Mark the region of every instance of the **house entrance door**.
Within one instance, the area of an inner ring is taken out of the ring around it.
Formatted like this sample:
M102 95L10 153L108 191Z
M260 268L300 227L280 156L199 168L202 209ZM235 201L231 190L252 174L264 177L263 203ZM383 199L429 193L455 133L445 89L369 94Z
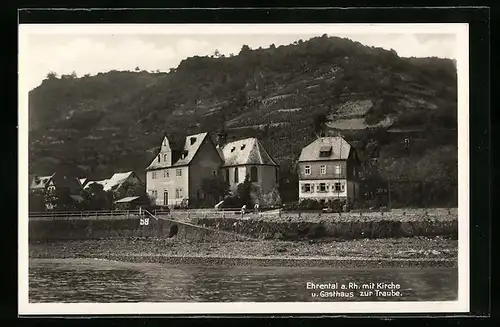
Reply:
M168 205L168 191L164 191L164 196L163 203L164 205Z

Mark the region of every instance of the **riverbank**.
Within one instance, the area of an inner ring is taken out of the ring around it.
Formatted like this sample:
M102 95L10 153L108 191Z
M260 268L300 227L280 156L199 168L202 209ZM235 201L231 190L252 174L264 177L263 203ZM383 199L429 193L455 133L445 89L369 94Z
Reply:
M158 238L126 238L45 242L31 242L29 248L30 259L58 258L92 258L130 262L208 265L256 266L351 267L456 267L458 241L441 237L415 237L411 238L387 239L365 239L346 241L337 240L299 241L262 240L254 241L212 241L198 242L186 240Z

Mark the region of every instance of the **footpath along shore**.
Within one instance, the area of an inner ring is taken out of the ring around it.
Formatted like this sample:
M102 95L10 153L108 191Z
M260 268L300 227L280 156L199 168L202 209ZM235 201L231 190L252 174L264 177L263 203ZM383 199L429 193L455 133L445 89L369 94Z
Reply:
M337 240L303 241L257 240L253 241L205 241L205 242L159 238L117 238L86 240L39 242L29 242L29 259L50 259L89 258L140 263L188 264L197 265L262 266L321 267L355 268L426 267L457 267L457 258L458 240L439 237L417 237L390 239L364 239L345 241Z

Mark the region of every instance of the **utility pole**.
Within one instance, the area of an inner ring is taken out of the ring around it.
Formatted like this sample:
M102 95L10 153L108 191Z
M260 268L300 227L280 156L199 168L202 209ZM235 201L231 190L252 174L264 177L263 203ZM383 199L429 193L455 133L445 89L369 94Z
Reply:
M391 182L389 178L388 185L388 195L389 207L389 211L392 211L391 196Z

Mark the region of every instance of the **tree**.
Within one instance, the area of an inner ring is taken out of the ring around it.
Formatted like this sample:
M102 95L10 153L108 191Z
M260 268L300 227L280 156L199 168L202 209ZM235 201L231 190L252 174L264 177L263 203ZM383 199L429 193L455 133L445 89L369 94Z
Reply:
M84 199L83 205L85 209L90 210L102 210L111 209L112 205L113 197L111 192L105 192L103 189L103 185L96 183L91 183L87 188L83 190L82 195Z
M241 49L239 55L240 53L240 55L251 51L251 48L247 45L243 45Z
M58 74L56 72L50 71L46 76L47 79L49 80L56 79L58 78Z
M252 183L250 180L250 176L251 175L247 174L244 181L237 186L237 195L239 199L240 199L242 203L247 205L247 207L253 207L253 202L251 196L253 190L254 192L254 188Z
M147 196L145 185L142 183L134 183L124 182L120 187L114 194L114 199L117 200L127 197L139 196L143 197Z
M276 47L274 43L270 45L270 49L276 49Z
M215 57L217 58L221 57L221 54L219 50L217 49L215 49L214 54Z
M314 116L314 123L313 121L314 127L314 133L319 135L323 135L324 130L326 126L326 122L328 121L327 116L325 113L319 113Z
M138 66L136 66L135 71L140 71L140 67Z
M201 181L201 189L204 194L208 195L217 201L219 201L229 194L229 185L220 175L216 176L205 178Z
M45 203L48 209L55 210L74 210L78 207L75 201L71 196L70 190L68 188L60 187L61 188L51 189L46 191L45 196Z

